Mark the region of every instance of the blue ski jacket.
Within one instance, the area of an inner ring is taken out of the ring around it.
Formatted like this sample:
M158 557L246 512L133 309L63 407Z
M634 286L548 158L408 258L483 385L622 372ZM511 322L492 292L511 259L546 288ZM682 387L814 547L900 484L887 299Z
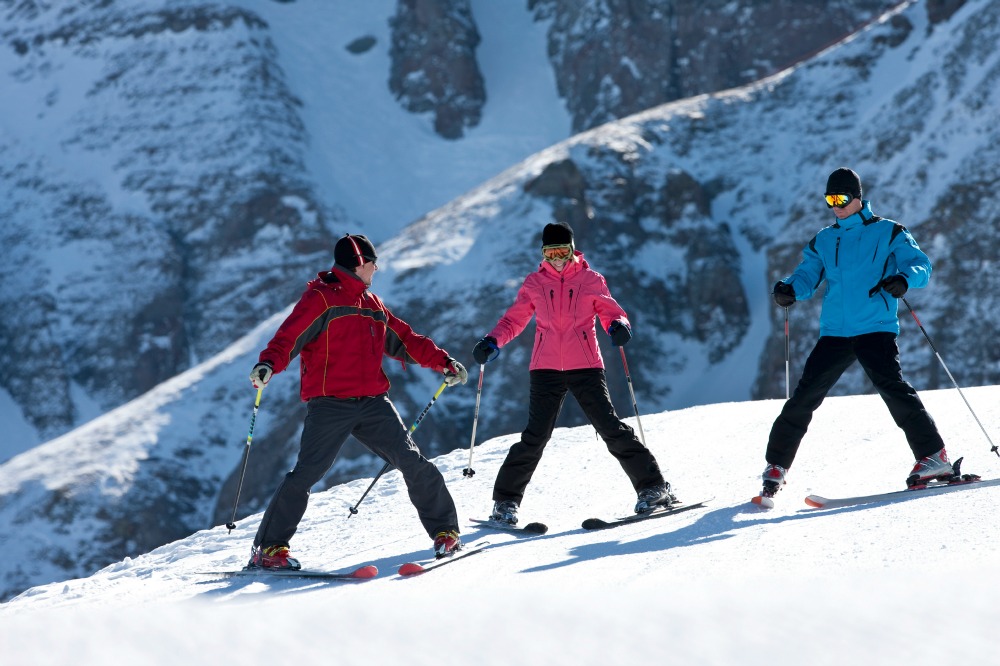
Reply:
M906 278L909 288L921 288L927 286L932 269L930 260L920 249L906 228L894 221L874 216L866 199L859 212L819 231L803 250L803 259L791 275L781 280L793 287L797 300L805 300L814 295L825 280L827 284L820 321L820 336L851 337L872 332L890 332L899 334L898 300L877 286L884 278L898 274Z

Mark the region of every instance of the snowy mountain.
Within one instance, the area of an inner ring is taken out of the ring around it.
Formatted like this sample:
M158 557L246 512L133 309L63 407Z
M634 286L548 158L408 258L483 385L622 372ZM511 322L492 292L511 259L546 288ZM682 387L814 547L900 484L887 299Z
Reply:
M128 367L145 368L146 394L0 466L0 527L5 542L33 534L26 558L2 570L5 594L132 557L230 517L253 395L246 371L313 270L327 266L329 244L349 218L330 203L344 169L399 181L395 190L373 180L352 192L379 206L400 206L429 181L399 175L423 174L443 188L420 190L421 203L467 177L470 190L379 244L382 267L375 287L394 311L471 366L470 348L510 303L521 278L536 265L540 228L551 219L569 219L577 229L578 243L629 312L637 335L626 350L642 414L712 402L784 396L782 321L767 296L771 283L794 267L800 247L829 219L819 196L829 170L846 163L860 171L877 213L906 223L936 263L931 288L908 296L962 385L995 384L999 369L988 267L996 255L997 204L991 196L995 170L999 7L989 2L907 4L836 47L756 85L668 104L553 144L551 128L571 124L552 88L542 107L520 104L513 94L497 101L510 115L492 115L487 101L480 122L458 141L434 135L430 117L409 115L386 90L373 107L344 91L387 70L390 3L365 4L385 11L377 18L352 5L332 38L319 39L333 5L263 2L251 4L263 22L212 5L209 21L171 2L179 14L163 14L160 4L4 5L2 65L18 71L18 90L36 101L58 88L49 115L25 114L4 141L2 212L6 262L0 263L5 304L2 381L20 383L0 396L12 441L32 431L20 404L67 425L97 415L130 395L111 379ZM273 151L233 145L188 163L183 154L204 147L197 134L142 152L127 137L111 141L118 115L129 112L158 128L184 121L148 87L154 79L138 56L111 57L119 49L165 50L155 61L177 65L180 80L206 82L199 53L208 37L223 39L237 72L267 71L258 88L230 84L227 104L207 96L198 116L229 128L228 109L302 113L304 134L275 139ZM264 197L289 216L262 214L253 241L215 257L216 240L249 230L231 197L210 188L195 202L172 190L154 188L159 202L221 211L209 219L173 217L102 178L87 180L59 166L64 145L84 165L92 156L75 138L77 123L90 128L84 136L120 155L90 167L94 173L130 173L138 154L160 166L134 172L201 184L231 177L225 156L235 150L241 165L303 164ZM295 368L271 382L263 400L239 516L260 510L295 450L302 413ZM523 47L505 85L538 91L553 72L531 56L543 53L547 27L509 3L474 4L496 20L481 21L480 65L488 91L501 67L499 45L524 20L537 51ZM486 369L478 441L523 428L529 330ZM475 390L468 386L448 390L422 425L417 440L431 454L468 446ZM951 384L910 318L900 339L906 376L921 390ZM394 398L405 418L415 418L441 381L429 371L391 368ZM793 371L816 336L816 303L792 308ZM341 100L359 133L340 144L318 109ZM396 155L364 149L378 127L414 126ZM346 450L328 484L374 472L382 463ZM622 414L633 414L617 356L605 348L612 393ZM545 122L517 141L502 130L535 114ZM142 302L152 324L118 330ZM61 103L72 89L88 100L79 116ZM338 66L326 67L309 45L329 44ZM206 346L179 354L172 341L200 336ZM104 21L65 33L85 9ZM844 377L841 393L868 390L857 373ZM324 145L344 145L354 161L323 156ZM68 82L108 80L90 96ZM135 226L135 235L100 223L110 216ZM87 56L102 73L86 78L76 59ZM485 168L516 164L478 187ZM119 63L123 73L104 72L104 57ZM92 201L84 217L66 202ZM133 38L128 16L149 28ZM569 404L562 424L582 423ZM128 112L124 98L153 105ZM182 248L192 261L163 261ZM314 173L328 173L333 184L315 185ZM354 42L370 32L380 48ZM262 64L276 52L278 70ZM30 49L16 58L18 38ZM308 5L313 14L286 13Z
M784 396L784 314L767 297L772 284L794 268L808 239L832 220L821 197L828 173L846 163L859 171L875 213L905 223L936 264L930 287L907 295L955 375L966 385L990 384L1000 375L997 318L987 312L990 288L978 289L969 300L969 285L991 285L988 266L997 258L998 204L990 194L997 169L997 130L1000 4L969 1L946 22L931 25L924 5L912 4L813 59L752 86L676 102L585 132L539 153L419 221L383 245L382 295L418 329L447 342L461 334L466 351L489 329L513 300L521 278L536 266L541 228L553 219L570 221L588 261L601 273L634 322L634 340L626 350L641 409L656 411L726 400ZM522 429L530 329L488 366L479 431L487 437ZM950 380L903 306L901 346L907 375L920 389L951 386ZM791 308L792 382L818 333L819 298ZM605 358L620 413L631 413L620 360L606 347ZM454 398L466 407L449 411L445 428L467 429L475 396L468 390ZM870 391L868 380L855 367L836 388L842 395ZM412 409L432 387L426 384L410 394ZM584 423L579 413L567 415L566 425Z
M649 663L787 665L991 663L997 610L990 591L999 582L992 525L1000 492L996 479L999 462L955 390L922 393L954 455L992 480L968 489L849 508L815 511L801 501L808 494L839 496L899 488L912 463L905 442L876 396L833 397L821 406L774 511L761 512L746 501L759 488L766 434L782 403L776 400L710 405L642 417L648 441L684 500L710 499L705 508L608 531L586 532L579 527L584 518L628 514L635 500L625 476L587 427L557 430L525 499L521 518L549 523L546 536L524 539L463 524L465 544L491 542L486 552L408 580L395 575L399 564L428 557L429 547L397 472L384 476L353 518L347 513L369 483L366 478L314 495L292 549L309 568L345 571L371 563L380 570L376 579L358 583L231 579L205 574L243 566L260 515L244 519L231 534L221 525L112 564L91 575L33 587L0 606L0 637L6 664L95 664L114 662L158 665L268 662L362 664L440 664L445 652L453 663L594 664ZM473 478L462 477L469 455L460 450L437 459L464 519L486 514L493 479L513 436L504 436L476 447ZM1000 388L969 388L964 393L985 423L1000 420Z
M845 35L897 3L886 0L836 0L824 16L793 0L758 3L713 3L680 12L673 0L502 3L449 0L347 2L343 0L236 0L220 5L193 0L9 1L0 3L0 224L6 260L0 268L4 312L15 313L0 323L0 359L10 371L0 376L0 413L13 435L0 445L0 461L75 427L210 357L297 296L304 281L328 264L333 237L362 230L381 243L417 218L580 129L676 98L757 79ZM720 61L710 46L719 39L745 44Z

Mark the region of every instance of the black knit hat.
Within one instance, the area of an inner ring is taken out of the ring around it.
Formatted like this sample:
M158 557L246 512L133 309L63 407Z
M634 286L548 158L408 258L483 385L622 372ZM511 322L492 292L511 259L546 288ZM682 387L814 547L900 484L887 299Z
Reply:
M834 171L828 178L826 189L826 194L848 194L859 200L862 195L862 188L860 178L857 173L850 169L845 167L841 167Z
M373 244L363 235L355 235L347 234L337 242L334 251L335 263L346 268L352 269L362 265L367 261L375 262L377 258Z
M566 223L549 223L544 227L542 237L542 246L551 245L568 244L573 245L574 241L574 236L572 228Z

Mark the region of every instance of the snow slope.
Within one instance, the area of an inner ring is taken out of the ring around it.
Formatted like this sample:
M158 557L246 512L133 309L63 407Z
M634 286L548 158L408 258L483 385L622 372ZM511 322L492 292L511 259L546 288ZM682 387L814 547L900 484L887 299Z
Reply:
M953 493L829 511L807 510L801 498L812 493L836 496L899 488L912 462L904 442L877 396L830 398L819 410L775 510L765 513L746 503L758 487L765 439L781 401L728 403L642 416L645 436L683 500L714 498L705 509L608 531L588 533L578 528L584 517L628 514L634 498L624 476L588 427L557 430L522 506L522 519L548 522L548 535L525 539L463 525L465 542L491 541L489 551L432 574L404 580L393 574L400 563L428 556L428 545L396 472L383 477L354 518L348 512L371 480L358 480L315 495L292 548L308 567L342 570L373 562L381 572L375 580L359 583L318 583L299 580L228 580L198 573L242 566L260 515L241 521L230 535L221 525L78 579L32 588L0 607L0 638L6 664L124 663L161 664L267 663L408 664L623 664L638 659L685 664L714 664L989 663L994 646L991 630L1000 616L990 591L998 584L994 522L1000 490L995 482ZM964 469L997 478L1000 462L956 390L922 393L955 458L965 456ZM485 516L496 471L515 435L482 443L475 451L473 478L462 477L469 453L460 449L437 459L464 517ZM963 391L994 441L1000 409L1000 388L991 386Z

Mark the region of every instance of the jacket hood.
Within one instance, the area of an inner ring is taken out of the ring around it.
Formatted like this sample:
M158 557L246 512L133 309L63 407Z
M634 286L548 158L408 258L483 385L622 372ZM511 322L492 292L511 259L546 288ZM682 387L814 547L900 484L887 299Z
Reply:
M311 281L309 286L318 286L322 284L331 285L338 285L350 292L363 293L368 287L357 275L335 264L331 271L322 271L317 274L317 278Z

